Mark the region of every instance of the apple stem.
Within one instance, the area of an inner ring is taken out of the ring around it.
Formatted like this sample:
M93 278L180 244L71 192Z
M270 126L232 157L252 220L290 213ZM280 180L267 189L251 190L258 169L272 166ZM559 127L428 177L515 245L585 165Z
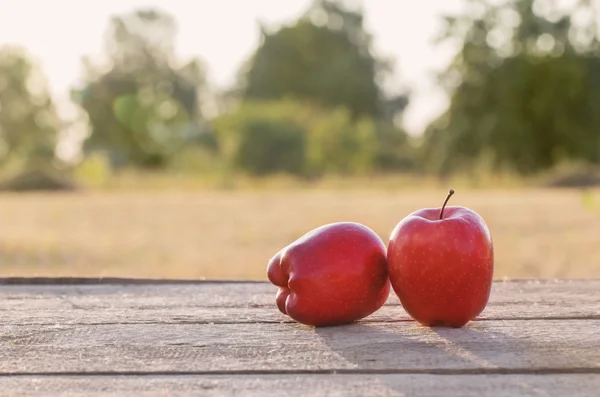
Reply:
M445 208L450 198L455 192L455 190L454 189L450 189L446 198L441 209L439 219L441 220L443 219L444 211Z

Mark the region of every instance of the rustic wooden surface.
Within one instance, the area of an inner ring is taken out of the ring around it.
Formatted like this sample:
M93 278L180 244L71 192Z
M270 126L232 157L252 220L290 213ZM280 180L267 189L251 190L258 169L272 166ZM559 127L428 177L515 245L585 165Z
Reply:
M433 328L421 327L408 317L393 294L380 311L354 325L316 329L295 323L278 312L274 305L275 288L267 283L190 282L166 283L119 280L36 280L0 279L0 396L105 396L188 395L227 396L232 395L271 396L353 395L384 396L530 396L600 396L600 280L507 281L494 283L490 302L481 317L462 329Z

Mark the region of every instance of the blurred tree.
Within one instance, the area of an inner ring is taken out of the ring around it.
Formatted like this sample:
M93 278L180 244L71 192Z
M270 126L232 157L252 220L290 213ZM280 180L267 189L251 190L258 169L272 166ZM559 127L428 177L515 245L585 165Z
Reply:
M204 72L199 60L193 60L181 66L174 52L174 40L177 25L171 16L156 10L144 9L113 18L110 22L106 47L110 68L106 70L87 61L85 62L86 76L82 89L73 89L73 97L88 114L92 132L83 147L87 151L103 150L110 154L113 165L131 165L145 167L164 167L183 144L204 139L199 99L205 86Z
M512 0L500 4L479 0L469 0L467 12L463 16L446 18L447 26L441 39L454 41L460 48L453 62L441 77L441 81L449 92L450 104L448 111L432 124L425 133L425 157L431 166L446 173L458 168L473 168L473 161L482 157L490 157L493 168L508 168L521 173L529 173L550 167L564 160L583 159L595 162L600 162L600 96L598 60L600 55L594 18L574 23L578 16L593 15L589 1L580 1L574 9L561 12L552 1Z
M45 79L35 63L24 50L14 47L2 47L0 51L0 165L6 165L9 161L16 160L24 162L25 166L48 167L55 157L55 150L61 126L61 122L47 87Z
M329 0L315 0L306 13L292 25L283 27L272 33L262 27L262 42L249 61L242 75L243 81L242 96L247 99L271 100L292 97L303 100L311 100L330 107L347 107L351 112L353 117L368 116L375 118L387 117L391 119L407 105L408 98L405 94L387 98L380 85L390 67L389 63L373 56L371 46L371 37L363 25L363 13L359 10L353 10L342 3Z
M246 100L279 100L287 98L311 102L316 105L332 109L348 109L350 120L343 121L351 124L369 119L367 124L375 124L376 147L372 165L382 170L395 169L406 166L407 136L397 123L408 103L408 94L388 95L383 88L383 84L391 69L391 62L374 57L371 45L371 36L364 27L362 10L352 8L342 1L324 0L314 0L306 12L294 23L270 33L262 26L262 42L241 72L241 99ZM341 151L345 146L341 136L332 130L331 137L322 139L321 143L329 142L330 149L321 148L329 153L335 147ZM371 158L371 146L364 148L366 158ZM362 129L353 128L343 130L359 133ZM353 167L347 163L346 168Z

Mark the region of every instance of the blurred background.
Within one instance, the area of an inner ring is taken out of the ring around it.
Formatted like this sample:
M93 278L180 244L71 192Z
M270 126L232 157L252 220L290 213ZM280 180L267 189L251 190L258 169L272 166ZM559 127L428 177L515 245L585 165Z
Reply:
M281 248L315 227L331 222L356 220L374 229L385 242L397 222L416 209L441 205L450 186L458 191L449 204L469 206L482 215L490 227L496 248L496 278L600 278L600 0L425 0L419 1L243 0L106 0L101 2L21 0L0 0L0 276L103 276L266 280L266 262Z

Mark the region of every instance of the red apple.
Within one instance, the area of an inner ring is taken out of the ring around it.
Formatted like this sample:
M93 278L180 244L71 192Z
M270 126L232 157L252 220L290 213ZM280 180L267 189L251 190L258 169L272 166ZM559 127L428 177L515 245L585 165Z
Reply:
M452 188L441 208L424 208L411 213L398 223L391 234L387 253L389 277L393 289L407 313L420 324L427 326L437 326L462 327L481 313L487 305L492 285L494 260L493 245L490 232L484 220L474 211L468 208L457 206L445 206L454 192Z
M269 262L267 272L270 282L279 287L276 297L276 304L280 311L300 323L315 326L331 326L351 323L370 315L381 307L389 297L390 287L387 271L386 246L379 236L366 226L352 222L340 222L321 226L311 231L278 252Z

